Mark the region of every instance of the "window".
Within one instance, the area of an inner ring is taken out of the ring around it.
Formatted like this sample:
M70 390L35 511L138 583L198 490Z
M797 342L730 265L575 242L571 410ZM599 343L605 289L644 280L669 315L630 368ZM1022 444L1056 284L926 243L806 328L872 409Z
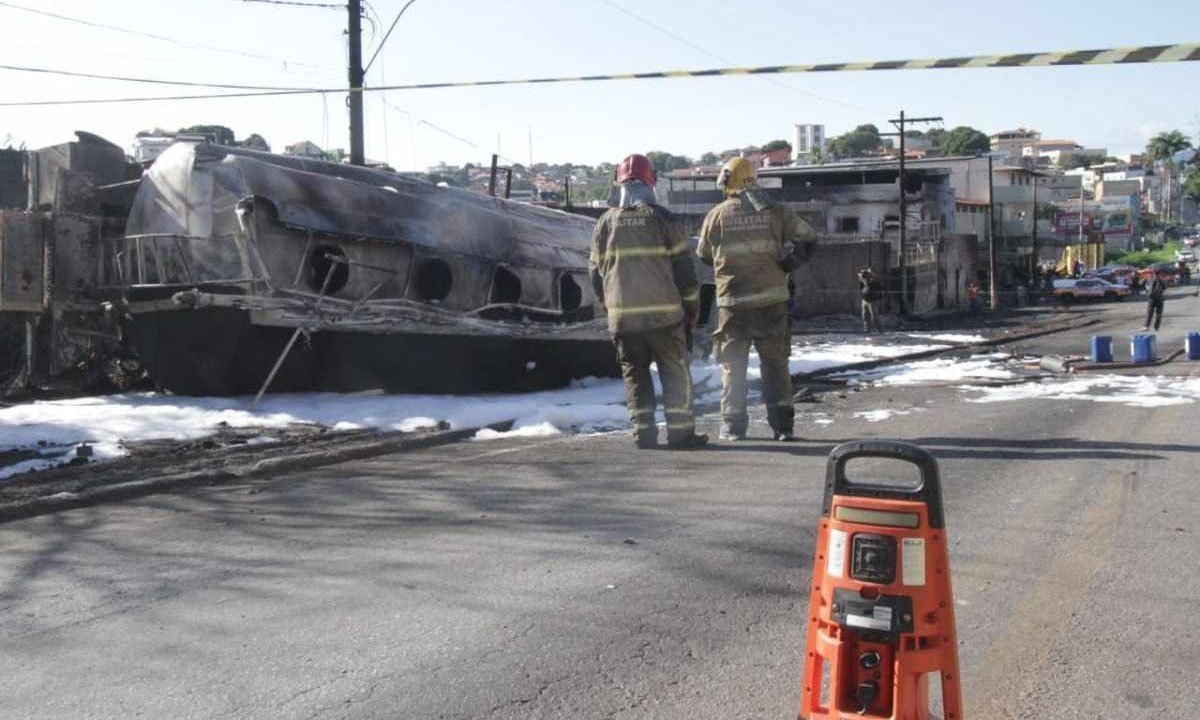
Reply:
M837 219L837 231L845 233L854 233L859 231L859 217L843 217Z
M582 290L578 284L571 275L564 273L560 277L559 283L560 301L561 308L563 312L571 312L580 308L582 301Z
M522 291L521 281L516 275L506 268L501 266L496 268L491 293L491 302L497 304L515 304L520 302Z
M452 285L452 272L448 262L438 258L431 258L422 262L416 271L415 282L415 294L419 300L428 302L444 300L449 295Z
M345 262L346 254L339 248L332 245L319 245L310 252L307 261L307 283L310 289L316 292L321 292L323 288L325 294L333 294L338 292L346 286L349 278L349 265Z

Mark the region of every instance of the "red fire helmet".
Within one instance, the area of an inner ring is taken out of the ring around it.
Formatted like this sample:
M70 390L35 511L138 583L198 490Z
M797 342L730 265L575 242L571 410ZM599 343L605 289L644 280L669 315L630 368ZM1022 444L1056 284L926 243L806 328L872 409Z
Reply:
M619 185L632 180L639 180L648 186L652 187L656 185L656 173L651 163L646 156L634 153L622 160L616 171L616 181Z

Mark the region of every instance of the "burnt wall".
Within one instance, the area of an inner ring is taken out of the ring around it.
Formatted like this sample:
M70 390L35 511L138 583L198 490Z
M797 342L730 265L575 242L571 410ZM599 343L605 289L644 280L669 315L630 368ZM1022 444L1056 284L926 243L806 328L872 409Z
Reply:
M967 285L976 278L978 258L978 248L975 235L954 235L944 237L941 243L938 265L939 286L940 290L938 308L959 308L967 306Z
M0 209L23 209L27 207L28 192L25 177L25 168L27 154L23 151L7 149L0 149Z
M891 245L885 242L863 242L850 244L824 244L818 246L807 263L801 265L792 274L795 290L793 314L804 317L843 314L858 314L860 310L860 294L857 273L861 269L869 266L885 278L892 263Z

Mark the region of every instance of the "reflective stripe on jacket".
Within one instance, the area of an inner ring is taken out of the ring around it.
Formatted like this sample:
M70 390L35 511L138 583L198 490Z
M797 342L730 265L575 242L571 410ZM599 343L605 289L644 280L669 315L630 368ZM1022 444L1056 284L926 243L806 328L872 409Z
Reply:
M701 260L715 267L717 302L719 307L757 307L788 301L787 281L788 275L780 265L794 250L794 243L815 239L815 231L785 206L774 204L756 211L751 203L734 196L712 209L702 225L697 253Z
M598 295L604 298L610 331L614 334L645 331L672 326L682 322L685 312L694 316L698 312L699 292L695 271L682 226L667 210L655 205L646 205L633 208L612 208L599 219L594 231L589 265L593 282Z

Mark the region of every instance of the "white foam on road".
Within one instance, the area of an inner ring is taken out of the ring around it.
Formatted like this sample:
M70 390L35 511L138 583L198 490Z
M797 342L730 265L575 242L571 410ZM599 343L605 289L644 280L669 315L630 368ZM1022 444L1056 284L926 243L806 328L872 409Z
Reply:
M1200 378L1180 378L1116 375L1088 375L1065 380L1056 378L1022 384L999 387L962 386L960 390L969 395L968 402L984 403L1041 400L1071 400L1118 404L1133 407L1149 408L1196 403L1200 398Z
M212 435L219 427L278 429L303 423L341 430L364 428L411 431L445 424L452 428L479 427L515 419L510 432L482 431L477 439L509 437L544 437L565 432L601 432L629 428L621 380L588 378L562 389L520 394L487 394L462 396L305 393L268 395L257 407L247 398L181 397L146 392L37 402L0 409L0 450L39 449L58 457L31 460L0 468L0 479L28 470L43 469L70 460L78 444L92 444L96 461L127 455L126 443L163 439L190 440ZM789 366L796 373L947 347L943 345L885 345L857 341L845 343L794 343ZM720 365L711 359L691 365L698 400L713 401L720 387ZM761 378L757 354L751 352L749 379Z
M849 343L826 343L798 346L794 345L789 364L790 371L794 374L810 372L838 366L876 360L892 358L904 355L947 349L951 346L942 344L894 345L879 345L867 342L853 342Z
M923 412L923 409L916 408L906 410L890 409L882 409L866 411L861 411L853 413L853 417L864 419L870 422L880 422L888 420L894 417L910 415L919 412Z
M997 361L998 357L991 355L982 355L964 359L942 358L901 363L867 370L835 374L847 378L851 384L868 384L888 386L904 386L961 382L975 380L992 380L1013 379L1018 375Z

